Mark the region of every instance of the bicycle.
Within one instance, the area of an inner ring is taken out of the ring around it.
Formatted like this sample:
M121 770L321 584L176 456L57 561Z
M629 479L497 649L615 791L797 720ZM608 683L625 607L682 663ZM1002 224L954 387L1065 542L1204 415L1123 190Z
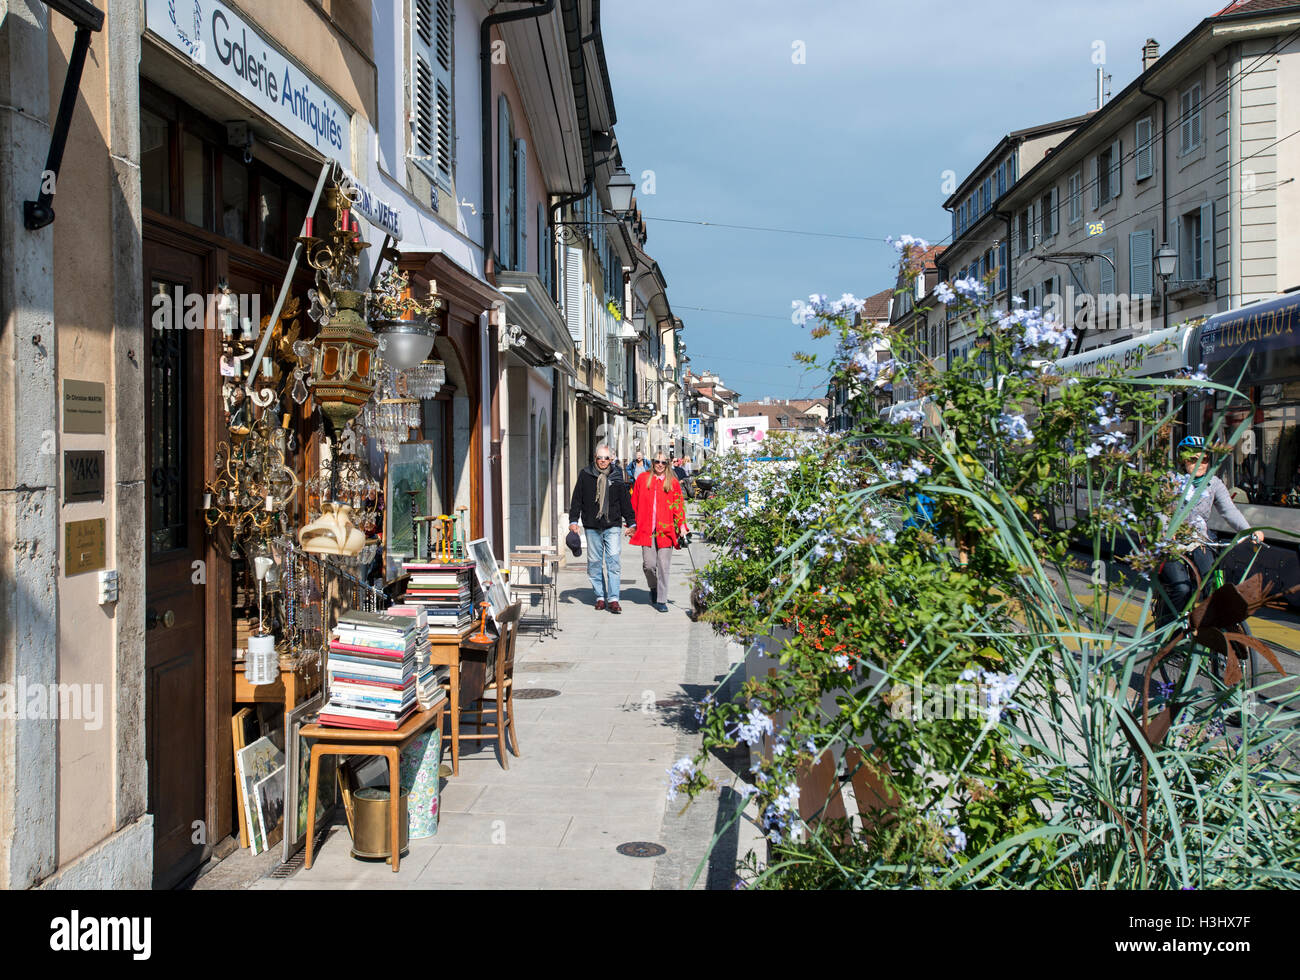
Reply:
M1164 657L1156 667L1162 699L1166 699L1175 691L1181 690L1191 662L1187 653L1175 652ZM1258 681L1260 659L1254 649L1234 645L1230 647L1236 655L1241 669L1241 676L1237 683L1243 684L1247 701L1251 700ZM1216 561L1206 581L1202 581L1196 595L1196 603L1225 585L1226 577L1220 561ZM1227 655L1217 651L1206 650L1210 676L1226 688ZM1225 632L1237 632L1248 637L1253 636L1248 623L1244 619ZM1210 549L1225 552L1234 546L1233 542L1212 541L1204 546ZM1167 611L1162 616L1157 612L1157 625L1162 625L1161 618L1167 623L1171 614ZM1261 543L1260 548L1269 547ZM1197 649L1205 649L1201 644Z

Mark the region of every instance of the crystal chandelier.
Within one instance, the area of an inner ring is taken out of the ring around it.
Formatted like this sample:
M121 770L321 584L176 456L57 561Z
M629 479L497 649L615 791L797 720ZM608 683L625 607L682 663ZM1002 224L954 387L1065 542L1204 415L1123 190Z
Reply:
M430 399L436 395L446 381L446 368L444 362L430 358L404 372L406 390L410 396L419 399Z
M381 365L380 381L373 400L367 404L359 420L382 451L386 453L394 452L409 439L411 430L421 428L420 400L411 396L404 375L387 365Z

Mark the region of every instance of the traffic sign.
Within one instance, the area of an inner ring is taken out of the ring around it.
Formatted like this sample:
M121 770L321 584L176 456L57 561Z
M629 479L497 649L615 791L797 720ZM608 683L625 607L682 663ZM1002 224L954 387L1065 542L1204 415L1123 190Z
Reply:
M689 424L689 433L692 435L700 435L700 418L691 418L688 420Z
M703 445L705 449L711 448L711 440L709 437L705 437L704 440Z

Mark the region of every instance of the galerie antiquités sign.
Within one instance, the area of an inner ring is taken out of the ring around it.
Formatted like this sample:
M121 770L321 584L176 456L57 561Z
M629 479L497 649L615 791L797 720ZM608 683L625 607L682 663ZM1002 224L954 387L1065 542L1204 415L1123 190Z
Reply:
M240 15L217 0L145 0L146 24L148 31L189 58L199 68L207 72L327 156L350 165L350 113L315 80Z

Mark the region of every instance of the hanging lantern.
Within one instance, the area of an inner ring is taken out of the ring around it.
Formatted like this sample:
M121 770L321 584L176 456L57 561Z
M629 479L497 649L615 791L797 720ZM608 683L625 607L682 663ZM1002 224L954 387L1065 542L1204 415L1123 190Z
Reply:
M412 397L420 399L434 398L446 380L446 367L443 361L430 358L405 371L406 385L407 391Z
M356 416L374 392L376 359L374 355L378 342L363 318L364 293L351 290L341 290L333 294L339 309L321 329L316 339L312 374L314 395L325 416L330 419L337 431Z

